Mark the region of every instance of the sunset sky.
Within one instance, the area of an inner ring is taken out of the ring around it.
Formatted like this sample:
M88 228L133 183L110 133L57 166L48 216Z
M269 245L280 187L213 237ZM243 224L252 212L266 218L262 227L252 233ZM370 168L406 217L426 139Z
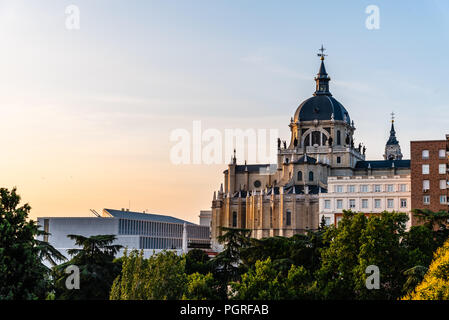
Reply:
M395 111L397 135L405 157L409 157L409 140L442 139L449 130L448 50L449 44L449 5L448 1L255 1L128 1L106 0L38 1L0 0L0 185L9 188L16 186L24 201L32 205L32 218L40 216L91 216L89 209L120 208L166 214L197 222L200 210L210 209L213 192L219 188L228 159L219 165L175 165L170 162L170 133L179 127L192 131L192 121L201 120L203 128L279 129L282 139L289 139L288 124L298 105L314 92L314 77L319 68L318 49L322 43L327 48L326 67L331 78L330 91L346 108L356 125L355 142L367 144L367 159L381 159L389 132L391 111ZM372 3L380 7L380 30L367 30L365 8ZM74 4L80 8L80 30L67 30L65 23L67 6Z

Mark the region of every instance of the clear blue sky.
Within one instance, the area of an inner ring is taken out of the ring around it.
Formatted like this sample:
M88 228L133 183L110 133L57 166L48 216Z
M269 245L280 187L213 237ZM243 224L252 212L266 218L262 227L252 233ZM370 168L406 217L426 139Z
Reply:
M38 215L66 214L85 214L89 208L127 207L130 199L132 209L174 214L195 221L198 211L209 207L213 190L218 189L223 166L174 166L169 164L170 130L177 128L191 129L192 120L202 120L204 126L216 128L280 128L283 140L288 138L288 123L297 106L314 92L313 78L318 70L317 50L323 43L327 50L326 68L331 77L331 92L347 109L357 128L356 143L365 142L369 159L380 159L388 136L390 112L395 111L397 135L405 156L409 157L409 141L417 139L442 139L449 130L449 94L447 88L449 17L449 1L140 1L108 0L36 1L2 0L0 4L0 104L0 135L9 143L0 160L0 167L6 187L17 185ZM80 8L81 28L78 32L65 29L65 7L72 3ZM376 4L380 9L380 30L365 29L365 7ZM183 193L179 201L172 201L172 195Z

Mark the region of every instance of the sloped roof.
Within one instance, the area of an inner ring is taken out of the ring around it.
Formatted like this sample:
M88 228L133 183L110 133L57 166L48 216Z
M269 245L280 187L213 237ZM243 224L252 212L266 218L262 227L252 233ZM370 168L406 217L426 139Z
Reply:
M102 211L108 213L111 217L118 218L126 219L141 220L145 220L158 222L175 223L179 223L183 224L184 223L194 225L193 223L177 218L171 216L156 214L144 213L138 212L126 211L111 209L105 209Z
M368 169L369 166L372 169L383 169L392 168L394 162L394 167L399 168L410 168L410 160L376 160L374 161L358 161L356 164L355 168L358 169Z

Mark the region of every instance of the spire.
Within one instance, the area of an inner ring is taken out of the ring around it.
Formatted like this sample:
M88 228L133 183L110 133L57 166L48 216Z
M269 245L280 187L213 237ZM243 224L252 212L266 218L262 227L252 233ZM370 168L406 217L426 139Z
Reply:
M394 122L395 116L394 112L391 113L392 118L391 123L390 135L388 141L387 140L387 145L394 145L399 144L399 143L396 138L396 134L394 126Z
M315 96L318 95L332 95L329 91L329 84L330 78L327 73L325 67L324 62L326 54L324 54L325 49L322 44L320 49L318 50L322 53L318 53L317 56L319 56L321 61L321 63L319 71L316 77L315 76L316 86L316 90L314 94Z
M396 137L395 126L394 128L395 115L393 111L391 114L391 124L390 135L385 147L385 151L384 158L386 160L402 160L403 155L402 155L400 146L398 141Z

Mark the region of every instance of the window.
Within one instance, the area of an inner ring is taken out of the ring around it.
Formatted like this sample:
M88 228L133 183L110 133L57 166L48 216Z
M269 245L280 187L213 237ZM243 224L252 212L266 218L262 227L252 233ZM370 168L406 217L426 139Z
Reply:
M349 185L348 188L348 192L350 193L354 193L355 191L355 185Z
M341 133L338 129L337 134L337 145L341 145Z
M255 180L257 181L254 181L254 187L259 188L261 186L261 182L259 180Z
M428 180L423 180L423 190L429 190L430 188L430 181Z
M351 209L355 208L355 199L350 199L349 202L349 208Z
M439 174L446 174L446 164L439 164Z
M424 159L428 159L429 157L429 150L423 150L422 153L422 158Z
M374 202L374 207L376 208L380 208L381 206L381 200L379 199L375 199Z
M232 227L237 227L237 212L233 212L232 217Z
M374 185L374 192L381 192L381 185Z
M445 180L440 180L440 189L441 189L443 190L447 188L447 181Z
M430 204L430 197L429 195L425 195L424 197L423 195L423 203L427 205Z
M313 181L314 179L314 174L311 170L309 173L309 181Z
M343 200L337 200L337 209L342 209L343 205Z
M330 226L331 224L331 218L329 217L324 217L325 224L326 226Z
M286 225L289 226L291 225L291 211L287 210L286 215Z
M340 164L341 162L341 157L338 156L337 159L337 164Z
M394 206L394 199L388 199L387 202L387 207L389 208L393 208Z
M403 208L407 208L407 199L400 199L400 207Z
M390 184L388 185L387 186L387 191L390 192L394 192L394 185Z
M324 204L325 209L330 209L331 201L330 200L326 200L325 199Z
M363 209L367 209L368 207L368 199L362 199L362 207Z
M444 159L446 156L446 150L442 149L440 149L439 152L439 158L440 158Z
M440 204L445 204L447 203L447 199L446 195L440 195Z
M407 191L407 187L406 184L400 184L400 192L406 192Z
M361 192L368 192L368 185L361 185Z
M302 181L303 180L302 175L302 171L298 171L297 175L297 179L298 181Z
M337 185L335 188L335 192L338 193L342 193L343 191L343 186L341 185Z
M422 174L429 174L430 168L429 164L423 164L422 167Z

